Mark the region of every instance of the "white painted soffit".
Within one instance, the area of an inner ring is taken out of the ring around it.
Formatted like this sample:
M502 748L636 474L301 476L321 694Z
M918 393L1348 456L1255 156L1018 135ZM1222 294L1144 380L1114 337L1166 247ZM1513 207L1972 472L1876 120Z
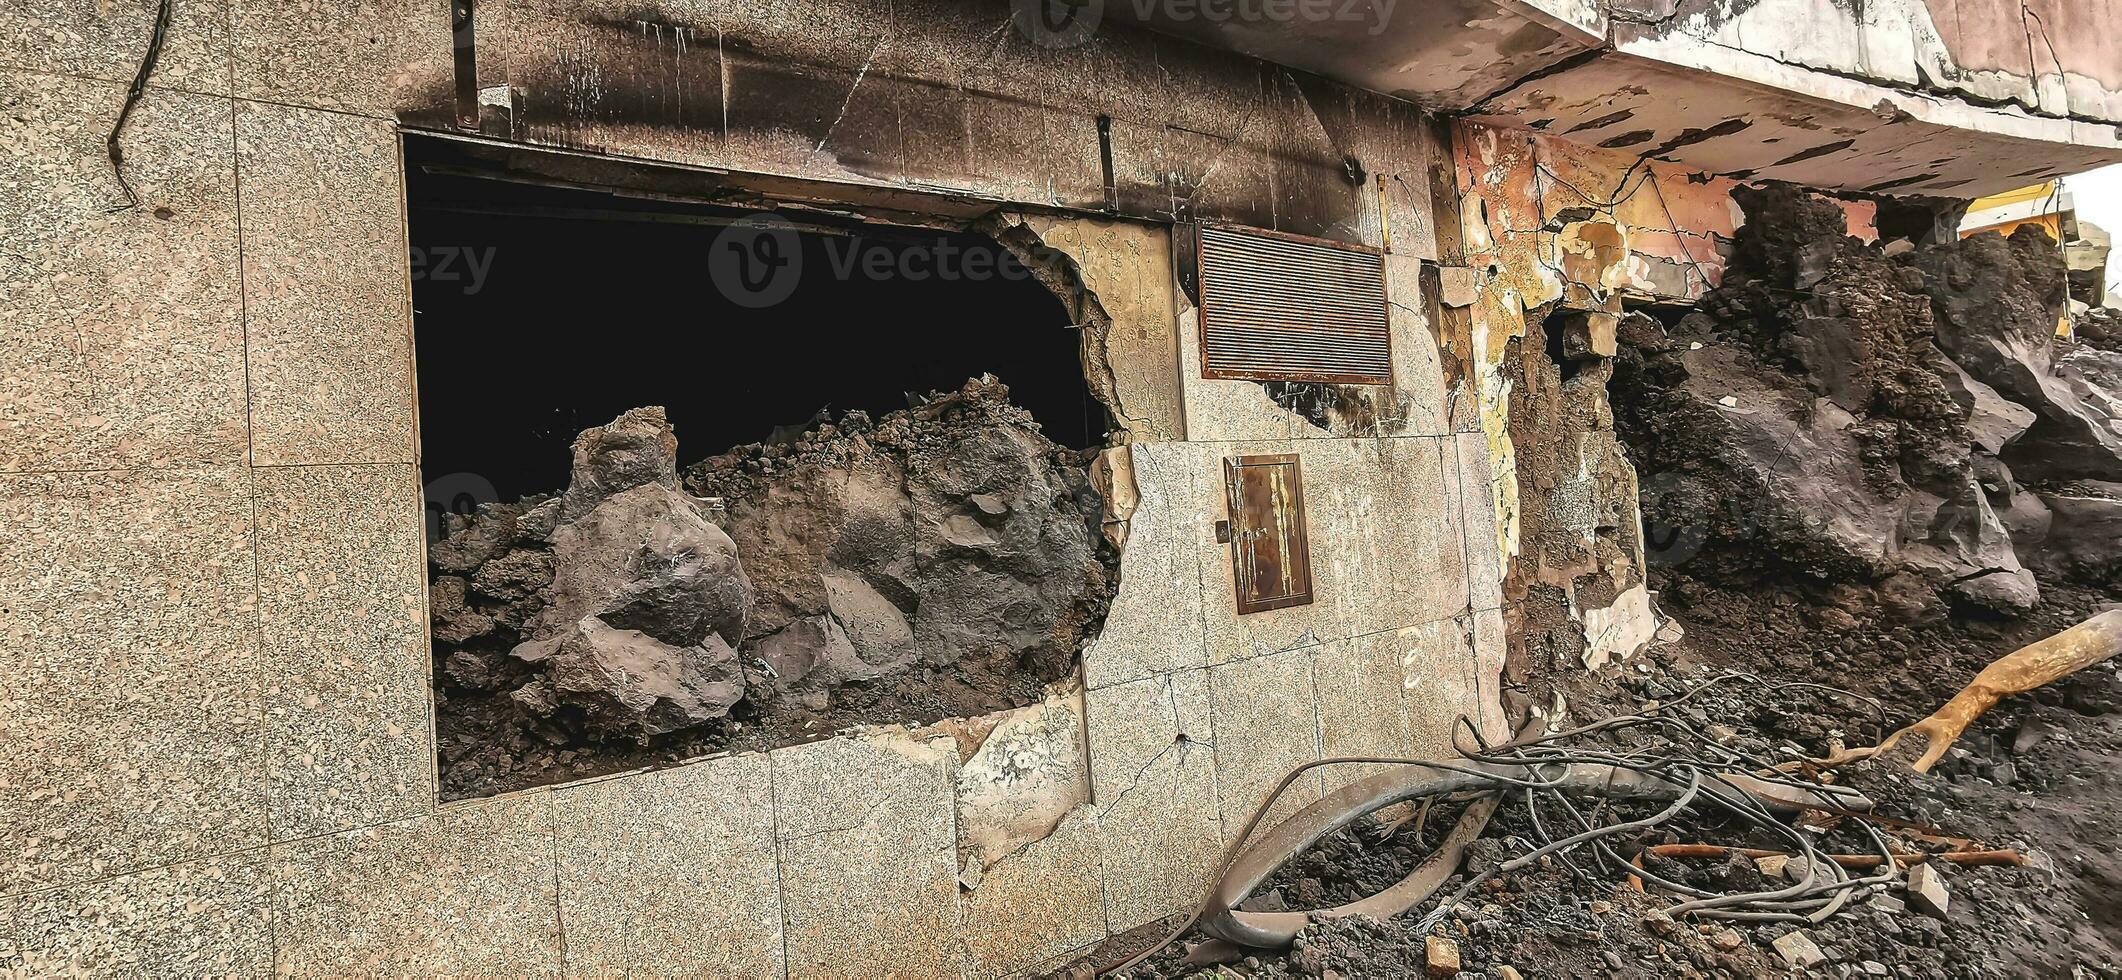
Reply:
M1792 65L1683 36L1629 42L1622 49L1528 80L1482 103L1474 117L1538 130L1568 140L1676 162L1706 172L1744 178L1781 180L1839 190L1971 198L2020 187L2054 175L2079 172L2122 159L2122 137L2112 125L2033 115L2016 108L1977 106L1952 98L1909 92Z

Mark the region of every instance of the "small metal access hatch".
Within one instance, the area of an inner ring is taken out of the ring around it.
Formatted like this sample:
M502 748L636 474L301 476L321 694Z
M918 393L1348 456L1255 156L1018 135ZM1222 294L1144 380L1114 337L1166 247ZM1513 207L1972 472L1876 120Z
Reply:
M1237 609L1240 615L1313 602L1300 461L1294 453L1226 458L1225 467Z

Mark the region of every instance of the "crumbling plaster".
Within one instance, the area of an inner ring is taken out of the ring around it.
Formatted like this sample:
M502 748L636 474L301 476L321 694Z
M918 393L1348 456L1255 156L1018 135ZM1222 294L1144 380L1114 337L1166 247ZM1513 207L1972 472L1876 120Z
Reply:
M0 958L36 972L534 973L702 970L752 975L1013 974L1193 903L1219 846L1283 763L1346 748L1438 755L1460 713L1500 732L1498 565L1468 558L1462 520L1491 527L1486 457L1447 429L1439 356L1419 286L1419 260L1435 255L1420 117L1407 108L1211 52L1124 40L1063 57L1013 48L994 71L1046 58L1053 82L1097 64L1161 74L1183 100L1141 99L1115 137L1154 136L1146 157L1115 150L1155 214L1230 218L1390 247L1396 384L1360 394L1363 424L1323 428L1260 398L1252 382L1183 385L1174 373L1199 360L1165 231L1117 221L1020 217L1072 263L1115 326L1106 355L1128 430L1123 588L1079 685L1003 717L853 733L815 743L444 806L436 800L397 125L432 125L448 73L447 31L431 4L392 0L322 9L178 2L169 58L125 132L126 164L144 205L124 212L101 145L130 77L141 4L113 3L109 20L70 4L17 5L0 40L0 143L0 285L8 294L0 341L10 385L0 459L11 538L0 550L9 643L0 656L0 731L17 750L0 765ZM1307 469L1319 603L1239 620L1212 521L1223 514L1221 459L1240 451L1297 452ZM976 172L1026 175L1008 194L1101 209L1106 195L1060 195L1055 140L1100 103L1054 88L1036 117L990 120ZM708 131L661 124L579 142L651 160L851 177L788 140L721 143ZM932 28L901 10L887 52L928 51L992 33ZM876 26L846 4L794 22L851 39ZM545 69L522 48L481 64L525 78ZM923 172L862 180L936 191ZM987 48L961 47L949 65L978 70ZM924 159L891 143L874 160Z
M1545 318L1559 310L1590 311L1604 320L1606 343L1611 344L1612 317L1631 302L1689 303L1722 280L1725 249L1743 216L1730 194L1737 181L1691 173L1678 166L1524 130L1460 121L1453 139L1463 255L1478 280L1462 392L1476 403L1480 438L1493 471L1494 557L1517 602L1535 585L1558 590L1586 637L1588 662L1604 662L1611 646L1624 656L1640 647L1651 615L1645 599L1635 475L1616 441L1604 399L1605 367L1595 367L1568 384L1546 354ZM1839 201L1851 235L1872 239L1876 208L1869 201Z

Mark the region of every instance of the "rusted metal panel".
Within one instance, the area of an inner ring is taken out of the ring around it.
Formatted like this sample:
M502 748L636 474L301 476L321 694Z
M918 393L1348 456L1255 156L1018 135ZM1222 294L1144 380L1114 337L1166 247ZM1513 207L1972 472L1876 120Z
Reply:
M1237 609L1239 615L1311 603L1313 598L1300 462L1294 453L1225 458L1225 470Z
M1376 249L1260 230L1201 225L1198 231L1198 264L1203 377L1210 378L1382 385L1391 383L1390 326L1381 252Z

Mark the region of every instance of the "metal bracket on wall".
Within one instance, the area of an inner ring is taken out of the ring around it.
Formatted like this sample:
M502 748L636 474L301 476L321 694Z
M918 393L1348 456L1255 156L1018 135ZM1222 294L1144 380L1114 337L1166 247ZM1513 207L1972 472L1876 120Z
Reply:
M451 29L457 123L460 128L476 131L481 127L481 111L476 61L475 0L450 0L452 22Z

